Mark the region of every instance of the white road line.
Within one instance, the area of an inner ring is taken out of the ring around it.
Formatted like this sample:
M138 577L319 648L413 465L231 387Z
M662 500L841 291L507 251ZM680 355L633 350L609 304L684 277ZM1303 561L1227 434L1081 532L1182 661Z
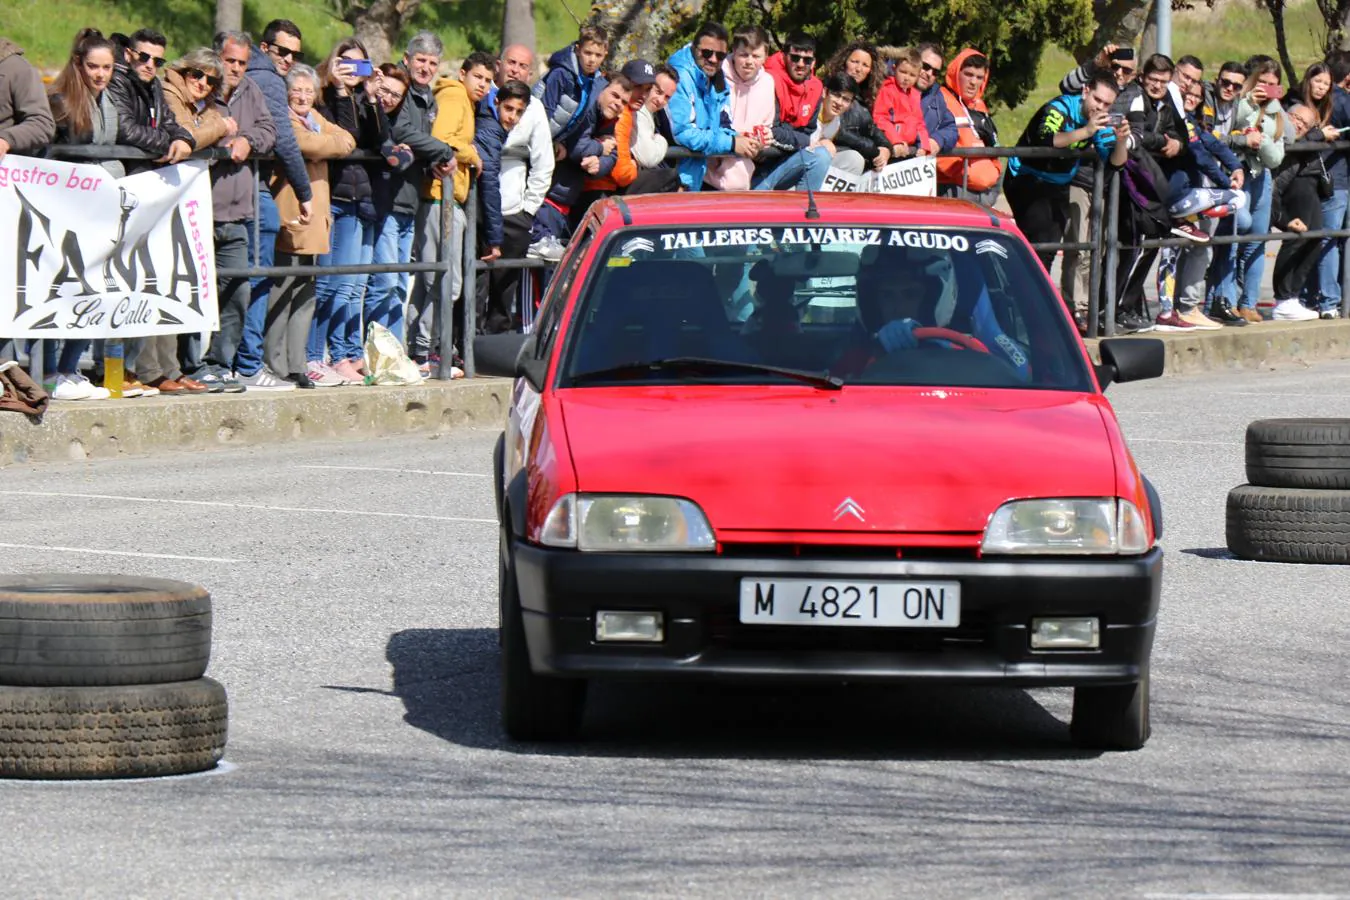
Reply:
M71 553L80 553L160 559L212 562L232 564L243 562L239 559L221 558L129 551L107 550L91 548L81 548L46 545L38 545L11 543L0 543L0 548L37 550L42 551L57 551Z
M1288 397L1302 397L1317 398L1322 400L1337 399L1334 394L1313 392L1295 392L1289 393L1268 391L1254 392L1219 391L1212 394L1218 396L1229 396L1275 398Z
M1135 437L1127 438L1127 443L1161 443L1218 446L1243 446L1242 442L1177 439L1145 438Z
M184 505L234 509L247 509L282 512L316 513L363 516L466 523L497 524L495 519L441 516L380 511L262 505L168 498L158 498L64 492L18 491L0 491L0 495L59 498L67 498Z
M1350 900L1350 894L1310 894L1288 893L1148 893L1141 895L1148 900Z
M415 469L405 468L365 466L304 465L298 465L297 468L306 469L348 471L365 471L423 475L475 478L491 478L490 474Z

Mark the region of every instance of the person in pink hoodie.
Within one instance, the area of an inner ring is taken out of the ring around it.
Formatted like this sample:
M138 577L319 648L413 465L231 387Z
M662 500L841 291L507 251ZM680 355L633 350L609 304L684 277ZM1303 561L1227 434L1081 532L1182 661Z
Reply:
M921 94L915 85L922 65L918 49L904 48L898 56L893 77L887 81L881 89L873 108L873 119L892 143L892 157L897 160L927 154L930 140L923 116Z
M752 136L763 142L769 141L776 116L775 83L772 76L764 69L769 39L763 28L751 25L737 30L733 35L731 54L723 61L723 68L729 88L728 109L736 134ZM750 190L755 164L752 159L741 157L720 157L709 160L704 180L704 184L718 190Z

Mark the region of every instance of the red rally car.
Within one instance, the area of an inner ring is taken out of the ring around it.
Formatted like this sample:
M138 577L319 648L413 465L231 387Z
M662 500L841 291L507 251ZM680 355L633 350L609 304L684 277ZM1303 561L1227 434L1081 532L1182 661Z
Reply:
M764 192L616 197L593 206L551 279L532 334L478 339L482 372L515 376L509 418L493 460L499 519L503 721L511 738L563 740L579 731L589 680L633 677L921 682L1075 688L1070 734L1080 746L1135 750L1148 740L1149 660L1161 593L1161 509L1156 493L1137 469L1103 389L1111 382L1160 376L1164 350L1156 339L1103 340L1095 368L1056 290L1011 219L970 203L861 194Z

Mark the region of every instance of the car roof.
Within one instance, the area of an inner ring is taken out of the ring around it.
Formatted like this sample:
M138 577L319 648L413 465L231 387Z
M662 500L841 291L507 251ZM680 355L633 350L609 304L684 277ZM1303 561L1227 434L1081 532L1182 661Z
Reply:
M619 222L634 226L724 226L738 224L780 224L800 222L802 226L839 223L897 226L912 225L972 228L1012 228L1006 215L968 201L856 192L816 192L814 196L820 218L807 219L808 195L799 191L754 191L750 192L692 192L638 195L606 200L601 219L610 228Z

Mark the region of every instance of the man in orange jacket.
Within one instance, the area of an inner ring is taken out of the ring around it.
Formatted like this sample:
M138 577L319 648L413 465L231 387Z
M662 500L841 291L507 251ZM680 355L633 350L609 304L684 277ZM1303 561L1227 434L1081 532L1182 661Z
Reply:
M998 146L997 130L983 98L988 82L990 68L988 58L973 48L965 48L953 59L947 68L945 84L940 88L942 98L956 121L958 135L957 148ZM992 207L998 196L1002 170L998 158L946 158L938 162L939 195L967 199Z
M641 169L633 156L632 149L635 138L635 115L644 105L655 81L656 71L654 65L642 59L635 59L624 65L620 73L634 85L630 101L614 120L607 120L600 114L593 133L597 137L611 133L616 145L617 159L609 174L586 179L577 208L584 210L596 199L613 194L638 194L676 191L679 186L677 171L669 168Z

